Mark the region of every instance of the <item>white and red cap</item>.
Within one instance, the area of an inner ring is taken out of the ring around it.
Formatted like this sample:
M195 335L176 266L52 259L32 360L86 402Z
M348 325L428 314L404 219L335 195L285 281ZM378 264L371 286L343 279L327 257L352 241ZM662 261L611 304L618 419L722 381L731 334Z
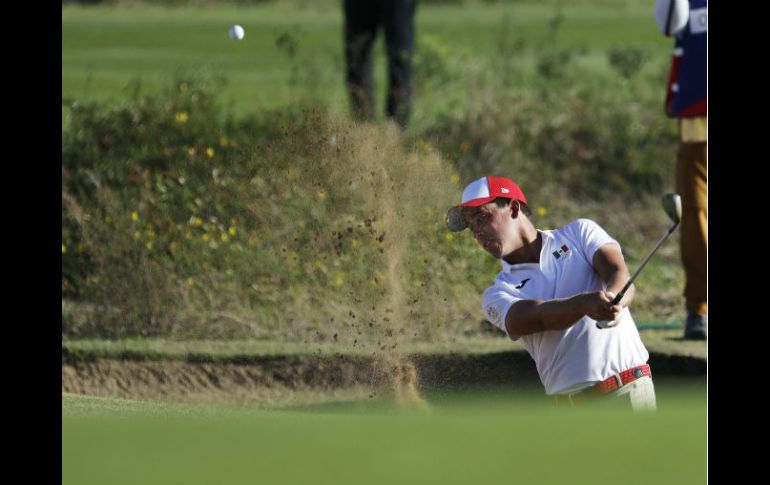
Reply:
M447 213L446 222L450 231L455 232L461 231L468 227L468 223L465 218L462 212L462 207L477 207L483 205L492 201L499 197L514 199L527 204L526 198L518 185L511 180L503 177L487 176L479 179L467 185L463 192L461 204L450 208Z

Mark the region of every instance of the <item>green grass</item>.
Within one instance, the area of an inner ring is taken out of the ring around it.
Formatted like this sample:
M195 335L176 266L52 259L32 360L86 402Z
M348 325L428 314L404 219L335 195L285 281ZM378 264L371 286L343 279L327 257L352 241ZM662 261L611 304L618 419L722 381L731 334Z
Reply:
M367 408L339 407L289 411L264 411L242 408L151 403L62 395L62 484L156 484L255 483L288 484L403 483L440 484L470 483L607 484L703 484L706 479L706 410L702 392L669 395L662 389L659 393L659 412L648 415L630 414L627 409L556 409L541 398L504 394L455 397L431 402L431 411L409 411L378 403Z
M73 351L110 358L118 357L127 352L159 358L180 358L191 354L218 357L229 357L239 355L262 356L293 355L332 355L336 353L368 355L371 350L363 347L354 348L342 343L324 342L303 343L272 340L177 340L128 338L116 340L80 339L63 341L63 346ZM514 348L521 349L520 345L504 338L484 337L474 337L435 341L404 341L402 351L410 353L438 354L450 352L467 353L482 353L502 351Z
M128 352L152 358L178 359L190 355L207 355L215 359L236 356L318 355L333 355L338 352L347 355L368 355L372 351L363 346L352 347L348 344L328 342L315 342L311 343L248 339L238 340L181 340L129 338L116 340L82 339L63 341L62 345L71 351L84 355L108 358L116 358ZM408 354L439 354L452 352L468 354L480 354L524 349L520 344L503 337L483 336L438 339L430 341L414 341L408 340L401 342L401 351ZM707 343L702 341L682 341L682 329L658 329L640 331L643 341L650 352L707 358Z
M89 274L85 285L119 297L109 302L84 293L79 300L63 300L63 333L97 335L147 334L173 327L186 337L249 336L303 339L296 329L351 303L350 295L327 285L342 279L340 268L323 268L321 300L336 308L321 313L314 301L320 285L310 281L311 293L302 290L306 277L276 284L262 276L304 272L299 263L306 240L286 248L278 231L250 233L256 202L245 184L255 170L271 184L296 165L302 172L323 162L345 173L362 166L359 158L347 167L331 155L325 159L314 149L296 151L303 142L317 143L314 137L280 136L280 123L297 124L297 117L282 118L310 98L343 113L347 105L342 79L342 18L339 2L325 1L299 7L297 1L242 8L225 5L177 8L150 6L62 7L62 131L72 142L63 147L72 181L62 199L78 201L64 211L63 268L69 277L91 262L107 261L95 253L118 246L98 237L100 230L123 242L135 238L127 253L143 258L146 243L155 245L143 279L124 252ZM651 192L671 188L675 153L672 122L662 116L661 101L671 42L659 34L651 15L653 1L583 0L574 2L474 2L470 5L419 5L417 17L417 57L428 52L439 68L416 93L414 119L396 157L418 152L418 161L409 164L409 180L421 179L429 142L466 182L485 172L507 173L528 183L524 188L536 207L549 213L535 220L537 227L554 228L580 216L594 219L621 243L630 271L634 270L668 223ZM497 263L477 252L468 234L456 236L464 245L462 254L444 240L443 223L437 233L443 253L452 250L451 265L433 263L435 280L445 281L429 315L439 315L441 298L462 302L441 323L452 320L450 335L471 333L478 327L480 292L498 269ZM638 324L681 322L683 277L675 234L639 277L632 311ZM161 224L185 227L190 216L228 220L248 208L243 227L238 221L238 239L265 243L244 262L234 251L210 260L209 250L184 243L176 260L155 256L185 234ZM239 147L254 146L253 132L229 124L210 110L193 122L201 106L192 99L194 74L171 78L179 71L227 77L226 85L210 89L216 103L239 115L266 113L265 109L287 105L284 111L271 112L258 130L275 142L276 153L260 148L253 154L219 147L220 134L239 138ZM640 74L627 81L611 70L606 53L616 47L641 49L648 56ZM71 113L89 113L88 101L125 102L126 110L103 116L81 114L79 128L67 131L70 102L86 107ZM134 209L157 238L151 242L132 228L129 234L99 224L103 213L120 222ZM536 76L534 66L561 50L573 55L562 81ZM115 182L114 197L100 207L79 196L78 187L107 179ZM294 228L294 221L305 222L304 209L269 215L276 229L308 236L311 230ZM211 184L209 173L232 173L237 182L221 194ZM348 210L339 203L312 219L326 226ZM246 39L237 43L226 36L227 27L236 22L246 26ZM157 187L137 185L133 170L145 165ZM296 40L298 50L293 58L275 42L283 35ZM377 48L377 73L381 100L385 73L381 45ZM476 286L470 292L445 276L463 275ZM139 101L138 96L156 93L163 86L175 94ZM176 110L191 117L183 128L173 122ZM121 328L110 327L105 317L126 316ZM583 160L577 147L585 145L599 155ZM285 325L286 309L297 312L296 324ZM208 161L202 149L214 145L217 155ZM316 133L323 128L310 122L301 133ZM413 255L422 238L405 240ZM264 268L255 278L245 276L245 268ZM180 174L189 180L187 190L175 186ZM190 92L177 85L171 79L190 80ZM562 182L595 179L573 189ZM438 215L448 205L432 196ZM345 285L363 276L355 267ZM559 96L545 101L544 85ZM441 195L458 194L460 187L448 187ZM448 180L449 172L440 173L435 186ZM124 262L130 278L115 269ZM287 258L265 256L283 250ZM204 169L193 180L192 166ZM337 323L348 312L334 313ZM211 290L224 281L228 289ZM115 148L123 139L131 147ZM156 327L136 329L149 321ZM254 281L263 290L255 296ZM606 186L608 195L595 190Z
M108 100L116 102L128 100L136 89L142 94L160 89L178 69L222 74L230 81L221 94L222 103L240 115L285 104L308 93L338 110L346 109L346 96L343 85L342 14L338 5L307 8L279 3L245 8L218 6L213 8L111 7L85 7L68 5L62 9L62 97L66 100ZM499 49L507 40L522 39L525 50L516 53L516 63L530 70L534 64L534 53L545 48L581 48L585 51L578 62L595 69L607 71L606 49L616 46L636 46L644 49L652 56L647 68L655 70L668 59L670 42L658 33L651 15L653 0L646 0L640 5L629 5L625 2L600 2L600 6L588 4L562 7L559 33L550 38L548 25L558 12L550 5L524 4L475 4L471 7L420 5L416 14L417 50L421 36L432 36L453 53L467 54L471 62L488 61L500 55ZM380 101L384 92L385 66L381 39L376 48L376 72ZM276 39L286 33L298 42L294 59L276 45ZM242 24L247 32L244 41L236 42L227 37L227 28L234 23ZM431 111L432 96L426 93L415 100L415 115ZM296 68L297 83L291 84L292 68Z

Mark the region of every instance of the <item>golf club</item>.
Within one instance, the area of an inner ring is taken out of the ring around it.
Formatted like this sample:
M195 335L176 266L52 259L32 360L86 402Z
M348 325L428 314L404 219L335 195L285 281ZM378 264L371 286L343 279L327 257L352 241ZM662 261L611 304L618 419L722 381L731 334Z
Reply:
M673 223L668 229L664 236L660 239L652 250L644 259L637 270L611 302L611 306L619 303L630 286L645 266L652 256L673 231L678 227L681 219L681 199L679 195L675 193L667 193L662 198L662 204L666 213ZM601 329L614 327L619 323L619 319L611 321L604 320L596 322L597 328Z

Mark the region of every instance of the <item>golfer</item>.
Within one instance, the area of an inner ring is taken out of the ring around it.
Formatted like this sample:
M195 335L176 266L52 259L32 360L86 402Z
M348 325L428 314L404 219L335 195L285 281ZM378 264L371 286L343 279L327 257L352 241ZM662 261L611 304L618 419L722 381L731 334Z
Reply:
M577 219L556 230L539 230L532 225L525 195L513 181L502 177L487 176L474 181L465 188L460 205L450 208L447 214L447 225L454 233L469 227L481 247L501 261L502 269L483 296L483 310L488 320L514 340L519 340L534 360L547 395L570 405L584 401L619 402L629 400L633 410L654 410L656 406L654 387L647 362L649 355L641 340L628 308L636 292L632 285L617 306L610 305L612 300L630 277L619 244L594 222L587 219ZM598 320L619 321L612 328L600 329L595 325Z

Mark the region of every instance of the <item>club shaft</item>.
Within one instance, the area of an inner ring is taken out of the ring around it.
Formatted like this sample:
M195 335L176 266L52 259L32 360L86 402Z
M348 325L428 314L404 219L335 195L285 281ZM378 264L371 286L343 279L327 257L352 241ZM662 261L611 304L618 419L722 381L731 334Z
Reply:
M644 259L636 271L620 291L611 302L612 305L617 305L623 297L626 292L636 278L662 244L678 226L678 223L676 223L668 229L668 230L646 257Z

